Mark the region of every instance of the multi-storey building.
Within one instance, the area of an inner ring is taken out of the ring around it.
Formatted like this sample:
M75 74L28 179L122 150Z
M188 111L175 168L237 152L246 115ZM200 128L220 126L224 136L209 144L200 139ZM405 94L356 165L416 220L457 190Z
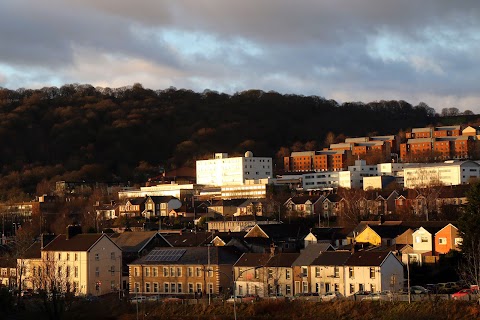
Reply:
M468 184L472 179L478 179L480 176L480 165L476 162L468 160L466 161L447 161L443 163L422 164L422 165L407 167L404 170L404 183L406 188L428 187L429 186L445 185L449 186L454 185Z
M196 163L196 167L197 183L200 184L213 186L234 185L243 185L246 179L261 179L273 177L273 172L272 159L265 157L254 157L252 152L247 151L244 157L230 157L225 153L216 153L214 159L204 160L198 160Z
M289 157L284 157L284 170L288 172L317 171L326 171L328 170L333 171L345 169L347 162L347 160L351 154L351 151L349 145L344 149L314 151L294 152L293 151Z

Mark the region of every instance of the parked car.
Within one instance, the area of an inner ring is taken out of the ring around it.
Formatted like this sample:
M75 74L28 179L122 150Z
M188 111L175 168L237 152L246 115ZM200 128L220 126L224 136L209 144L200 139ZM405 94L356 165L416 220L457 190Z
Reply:
M438 293L438 285L436 284L426 284L425 288L431 293Z
M157 295L149 295L151 296L147 296L146 300L150 302L155 302L160 300L160 297Z
M425 288L421 286L411 286L410 289L410 293L415 294L426 294L430 292Z
M131 303L141 303L146 301L146 297L144 296L135 296L129 299L130 304Z
M333 292L329 292L321 295L320 297L321 301L331 301L336 300L342 297L340 293L335 291Z
M390 300L391 296L392 298L392 293L389 291L387 290L379 292L371 293L368 295L364 296L361 300L371 300L375 301L380 300Z
M241 298L241 302L248 302L246 303L250 302L252 303L259 300L260 299L258 295L246 295L242 297Z
M452 298L456 300L457 300L470 295L474 295L478 294L478 290L477 290L474 288L466 288L468 289L463 289L453 294L452 293Z

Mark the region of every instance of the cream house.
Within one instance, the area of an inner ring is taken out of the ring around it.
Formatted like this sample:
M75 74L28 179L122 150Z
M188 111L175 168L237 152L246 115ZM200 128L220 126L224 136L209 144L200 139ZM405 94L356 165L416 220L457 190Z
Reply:
M403 287L404 275L404 270L403 265L395 255L391 252L362 251L353 253L345 263L345 284L346 296L349 296L359 291L370 291L374 292L386 290L397 291Z
M69 227L67 234L61 234L56 237L41 250L41 260L37 262L37 270L32 269L32 273L35 274L39 281L46 280L56 282L57 289L71 291L78 295L101 295L121 290L121 284L122 250L105 234L79 234L81 227Z

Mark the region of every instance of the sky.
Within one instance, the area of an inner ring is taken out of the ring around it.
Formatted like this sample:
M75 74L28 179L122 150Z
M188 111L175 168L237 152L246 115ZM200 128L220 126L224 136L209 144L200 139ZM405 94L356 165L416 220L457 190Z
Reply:
M138 0L0 0L0 87L11 89L26 88L33 89L75 83L114 88L140 83L146 88L162 90L171 86L201 92L207 89L231 94L249 89L272 90L284 94L316 95L342 102L353 101L404 100L414 105L423 102L439 111L451 107L480 113L480 3L476 0L295 0Z

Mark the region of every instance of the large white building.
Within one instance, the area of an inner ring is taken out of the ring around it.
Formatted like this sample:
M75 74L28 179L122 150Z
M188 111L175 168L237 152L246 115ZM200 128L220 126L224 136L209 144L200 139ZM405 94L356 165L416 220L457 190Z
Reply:
M216 153L214 159L202 160L196 161L196 178L198 184L213 186L236 185L243 185L247 179L258 179L271 178L273 169L272 164L272 158L264 157L254 157L252 152L247 151L244 157L228 157L228 153Z
M429 187L427 186L444 185L448 186L453 185L467 184L473 179L478 179L480 176L480 165L476 162L468 160L466 161L457 161L449 160L442 163L423 164L404 168L404 184L406 188Z

